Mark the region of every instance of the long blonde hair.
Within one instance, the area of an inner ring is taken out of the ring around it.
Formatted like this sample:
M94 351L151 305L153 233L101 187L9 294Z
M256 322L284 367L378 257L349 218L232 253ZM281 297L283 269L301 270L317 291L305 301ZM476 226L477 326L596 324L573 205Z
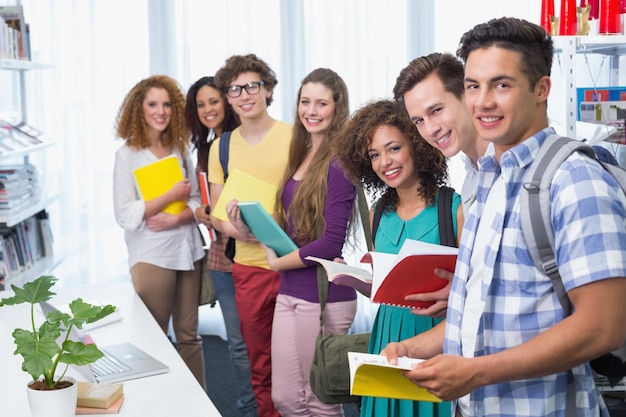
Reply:
M292 220L295 240L302 245L317 239L324 225L324 212L327 190L327 177L329 165L332 158L331 145L334 135L342 128L349 116L349 101L347 87L342 78L332 70L325 68L319 68L314 70L303 79L298 94L296 108L296 114L289 154L288 165L277 195L275 212L280 213L278 220L280 225L285 228L288 216ZM331 90L335 108L335 112L324 139L317 150L306 173L295 194L288 213L284 209L281 198L285 185L292 177L311 149L312 143L311 135L306 129L299 117L297 108L301 97L302 87L309 83L319 83Z

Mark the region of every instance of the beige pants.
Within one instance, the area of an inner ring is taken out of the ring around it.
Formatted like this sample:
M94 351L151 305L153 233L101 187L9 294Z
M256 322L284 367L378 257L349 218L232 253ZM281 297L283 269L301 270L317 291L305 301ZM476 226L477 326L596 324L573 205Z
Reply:
M137 263L130 270L133 284L136 291L163 331L166 334L171 316L179 354L203 388L207 387L205 381L202 342L198 335L198 314L200 283L200 260L194 264L195 269L190 271L178 271L166 269L148 263Z

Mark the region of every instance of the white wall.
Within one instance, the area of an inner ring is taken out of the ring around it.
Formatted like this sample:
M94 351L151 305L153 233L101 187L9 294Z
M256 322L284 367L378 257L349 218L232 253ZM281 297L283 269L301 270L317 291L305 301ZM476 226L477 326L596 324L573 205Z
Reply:
M504 16L521 18L533 22L539 23L541 4L540 0L525 0L521 1L509 0L504 1L486 0L469 1L463 0L436 0L435 5L435 50L439 52L449 52L455 54L461 36L475 25L494 18L499 18ZM460 190L465 176L465 170L460 156L454 156L450 162L450 174L451 184L456 190Z

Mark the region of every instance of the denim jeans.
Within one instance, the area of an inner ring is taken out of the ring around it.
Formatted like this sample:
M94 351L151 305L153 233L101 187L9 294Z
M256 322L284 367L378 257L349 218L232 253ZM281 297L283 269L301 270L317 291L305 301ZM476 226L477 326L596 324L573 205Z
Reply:
M223 315L227 336L233 369L239 397L237 401L237 406L245 416L256 416L256 401L252 390L251 379L250 364L247 354L246 345L242 336L240 328L240 320L235 300L235 289L231 273L212 270L210 271L216 293L216 297Z

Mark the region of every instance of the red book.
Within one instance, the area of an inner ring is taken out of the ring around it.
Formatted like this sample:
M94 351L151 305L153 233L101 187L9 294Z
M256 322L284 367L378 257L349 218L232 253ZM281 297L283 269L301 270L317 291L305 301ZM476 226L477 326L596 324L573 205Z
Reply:
M435 301L406 301L405 296L412 294L434 292L446 286L450 282L433 274L435 268L441 268L454 272L457 257L458 249L414 240L406 239L399 253L395 254L376 252L367 252L360 261L372 265L373 273L360 268L314 257L305 258L318 262L325 268L329 281L339 285L349 286L370 297L372 302L408 308L426 308L432 305Z
M210 199L209 190L208 180L206 172L199 172L199 185L201 196L203 206L207 206L210 207L211 203ZM211 241L216 241L216 233L213 227L207 229L208 231L209 237Z

